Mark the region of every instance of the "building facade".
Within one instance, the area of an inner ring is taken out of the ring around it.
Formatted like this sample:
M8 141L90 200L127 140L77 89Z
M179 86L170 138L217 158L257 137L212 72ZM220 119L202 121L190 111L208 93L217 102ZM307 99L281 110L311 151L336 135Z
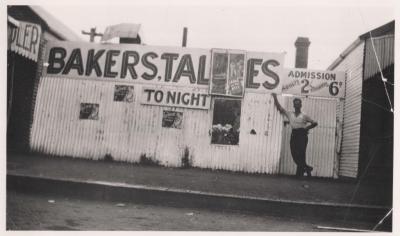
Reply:
M337 108L341 111L342 129L342 140L340 154L339 176L352 177L372 177L379 179L391 180L393 171L393 112L394 72L394 21L384 25L362 35L343 52L336 61L329 66L328 70L336 70L345 71L347 75L346 86L346 94L343 106Z
M8 34L7 69L7 147L13 149L24 151L29 150L29 140L30 130L33 119L33 113L39 77L38 72L42 66L38 64L38 60L44 50L44 42L49 41L66 40L79 41L79 38L65 26L38 6L8 6L7 10L8 14L7 28Z

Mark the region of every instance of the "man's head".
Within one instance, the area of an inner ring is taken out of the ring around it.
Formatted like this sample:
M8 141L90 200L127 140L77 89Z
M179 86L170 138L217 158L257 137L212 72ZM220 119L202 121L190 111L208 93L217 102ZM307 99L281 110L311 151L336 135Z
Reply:
M301 99L297 98L294 98L293 101L293 106L295 109L296 110L300 110L302 106L302 102Z

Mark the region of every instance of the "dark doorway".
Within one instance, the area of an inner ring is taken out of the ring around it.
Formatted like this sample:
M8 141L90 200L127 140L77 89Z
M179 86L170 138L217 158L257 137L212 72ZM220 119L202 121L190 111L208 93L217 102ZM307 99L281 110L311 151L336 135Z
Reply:
M29 142L30 129L33 113L34 82L36 77L36 73L37 63L29 59L8 50L7 59L7 150L11 149L19 151L24 151L28 150Z
M359 176L370 180L374 180L391 185L393 174L393 121L394 117L387 97L380 73L363 81L361 125L360 140L360 147ZM394 90L394 66L392 65L383 71L383 75L389 82L385 84L393 107L393 98Z

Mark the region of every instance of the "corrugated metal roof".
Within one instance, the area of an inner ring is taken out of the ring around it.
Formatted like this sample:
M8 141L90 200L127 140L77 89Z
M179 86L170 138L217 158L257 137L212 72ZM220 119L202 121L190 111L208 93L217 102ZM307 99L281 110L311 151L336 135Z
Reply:
M334 62L328 66L327 70L334 70L347 56L348 55L362 43L362 41L367 40L371 36L376 37L389 34L393 34L394 32L395 25L395 21L392 21L388 23L372 30L365 33L361 35L349 46L344 50Z
M358 38L355 41L345 49L339 56L327 69L328 70L334 70L349 54L360 45L363 41Z
M365 58L364 65L364 80L368 79L380 72L380 69L384 70L388 67L394 64L394 35L387 35L377 38L370 38L366 40ZM376 52L376 57L375 55L374 48ZM379 68L378 61L380 64L380 68ZM372 41L374 45L373 49Z
M372 34L372 37L378 37L391 34L394 34L395 26L395 22L394 20L384 25L378 27L359 36L359 37L361 40L365 40L371 37Z

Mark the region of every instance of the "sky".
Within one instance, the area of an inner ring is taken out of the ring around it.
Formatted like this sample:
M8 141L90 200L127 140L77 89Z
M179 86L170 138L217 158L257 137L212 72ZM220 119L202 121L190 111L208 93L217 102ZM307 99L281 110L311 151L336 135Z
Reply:
M394 0L367 1L355 0L343 1L339 0L301 1L256 1L249 3L242 1L227 1L223 0L211 1L121 1L116 0L110 1L99 1L82 3L78 1L32 1L34 5L39 5L66 25L85 41L89 41L89 37L81 34L82 30L89 31L91 27L96 27L98 32L103 32L107 26L122 23L136 23L141 24L142 39L146 45L169 46L180 46L182 42L183 27L188 27L188 40L187 47L198 48L215 48L238 49L249 51L266 52L286 52L285 61L285 67L294 67L295 50L294 43L298 36L308 37L311 42L309 50L309 69L325 69L360 35L372 29L380 26L394 19Z

